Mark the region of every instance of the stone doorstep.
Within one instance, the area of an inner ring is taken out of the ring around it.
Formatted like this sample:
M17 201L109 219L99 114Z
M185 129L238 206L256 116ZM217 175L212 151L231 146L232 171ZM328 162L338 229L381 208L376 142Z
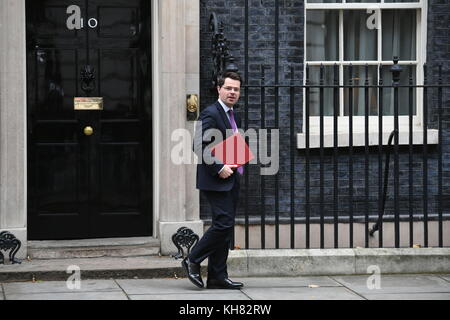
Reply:
M158 255L160 246L159 240L151 237L136 237L132 238L116 238L94 239L72 240L28 241L27 251L28 255L31 259L60 259L83 258L106 257L119 257L142 256L147 256Z
M159 247L138 246L140 247L132 246L116 246L112 247L108 247L72 248L63 248L41 249L28 249L28 256L33 259L60 259L83 258L108 257L119 257L142 256L147 256L158 255L159 251Z
M96 246L94 247L111 246L138 245L146 245L159 246L159 240L155 238L151 237L132 237L128 238L107 238L91 239L69 240L45 240L41 241L35 240L30 240L27 242L29 247L37 249L40 248L58 248L63 247L67 248L74 247L89 247Z
M160 256L141 256L137 257L111 257L89 258L55 259L51 259L23 260L21 264L10 264L8 260L6 265L0 265L0 282L9 281L36 281L45 280L49 281L60 280L67 280L73 274L75 269L79 270L81 279L104 279L115 278L122 279L145 278L175 278L184 276L184 271L181 266L181 260L176 260L170 257Z

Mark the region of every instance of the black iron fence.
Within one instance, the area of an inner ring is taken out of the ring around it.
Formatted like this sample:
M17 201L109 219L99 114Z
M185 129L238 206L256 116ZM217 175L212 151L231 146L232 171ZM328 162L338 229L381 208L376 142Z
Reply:
M347 75L341 75L339 66L307 66L297 79L292 68L289 83L279 84L277 79L271 82L266 80L266 67L260 66L260 80L250 79L243 87L240 112L243 120L243 130L266 129L270 138L277 129L279 156L279 169L276 174L262 175L261 168L268 165L247 164L242 184L241 205L238 214L233 247L248 248L377 247L409 247L418 244L423 247L449 245L450 189L450 102L449 85L442 82L442 66L432 67L434 83L428 81L429 70L424 65L421 84L416 79L416 67L411 65L399 65L395 59L387 80L384 66L377 66L377 79L369 77L369 65L345 68ZM246 137L248 144L252 138Z

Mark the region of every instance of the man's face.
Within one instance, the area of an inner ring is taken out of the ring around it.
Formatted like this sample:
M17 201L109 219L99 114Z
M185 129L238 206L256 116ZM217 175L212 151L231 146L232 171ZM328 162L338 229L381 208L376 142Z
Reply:
M240 81L231 79L232 78L226 78L223 86L218 88L219 97L228 107L232 107L236 104L239 99L240 95Z

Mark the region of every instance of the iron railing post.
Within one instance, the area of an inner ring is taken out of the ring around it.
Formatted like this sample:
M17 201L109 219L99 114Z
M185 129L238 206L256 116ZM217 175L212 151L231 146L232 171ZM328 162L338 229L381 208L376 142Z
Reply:
M320 158L319 179L320 197L319 195L320 206L319 204L320 214L320 248L323 249L324 247L324 86L324 68L323 63L320 67L320 81L319 98L320 130Z
M383 127L384 105L383 100L384 96L383 85L383 70L380 64L378 73L379 75L379 82L378 95L379 99L378 122L378 172L379 177L378 182L378 217L377 228L379 231L379 247L382 248L383 246L383 219L382 219L384 211L383 188L382 162L383 148ZM371 234L372 236L375 229L372 229Z
M369 225L369 165L369 79L368 71L369 67L366 63L365 70L365 114L365 203L365 221L364 226L365 248L369 247L369 237L368 233Z
M443 131L442 122L442 112L443 94L441 85L443 84L442 77L442 64L440 64L438 74L438 85L439 83L438 92L438 246L443 248L443 225L442 216L443 212L442 203L442 145L443 140L442 139L442 129Z
M348 164L349 166L349 247L352 248L353 246L353 67L350 63L349 70L349 160Z
M305 154L305 238L306 248L309 249L310 247L310 77L309 73L310 69L309 65L306 66L305 91ZM293 88L290 89L293 90ZM292 244L292 238L291 241Z
M400 65L398 65L399 58L394 56L394 65L389 69L392 73L392 84L394 92L394 130L396 133L394 139L394 205L395 227L395 247L399 249L400 243L400 223L399 219L400 215L399 208L400 208L399 203L400 200L399 195L399 92L400 76L402 69Z
M295 98L294 75L294 69L292 66L291 70L290 79L291 84L290 89L290 124L291 148L291 157L290 161L291 169L290 186L291 184L290 203L290 245L293 250L295 247L295 181L294 177L295 167L295 151L296 145L295 122Z
M424 73L423 101L423 165L423 213L424 219L423 223L424 231L424 247L428 247L428 146L427 148L428 140L428 134L427 130L428 126L428 91L427 84L428 86L427 73L427 66L425 63L423 67Z
M339 105L339 69L337 63L334 66L334 78L333 99L333 103L334 107L333 114L333 142L334 150L333 154L334 176L333 180L334 184L333 200L334 220L334 247L338 248L339 239L338 238L339 231L338 225L339 203L338 199L339 195L339 185L338 162L338 127Z
M410 247L413 247L414 238L413 217L413 206L414 196L413 187L413 86L412 65L409 68L409 86L410 84L409 91L409 221L409 227L410 241L409 243Z

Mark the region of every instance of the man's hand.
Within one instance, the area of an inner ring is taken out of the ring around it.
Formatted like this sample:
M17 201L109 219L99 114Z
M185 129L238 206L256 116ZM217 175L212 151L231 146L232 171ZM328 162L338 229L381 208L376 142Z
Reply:
M219 176L220 178L225 179L231 176L234 172L234 170L236 170L238 166L236 165L224 165L224 167L222 171L220 172Z

